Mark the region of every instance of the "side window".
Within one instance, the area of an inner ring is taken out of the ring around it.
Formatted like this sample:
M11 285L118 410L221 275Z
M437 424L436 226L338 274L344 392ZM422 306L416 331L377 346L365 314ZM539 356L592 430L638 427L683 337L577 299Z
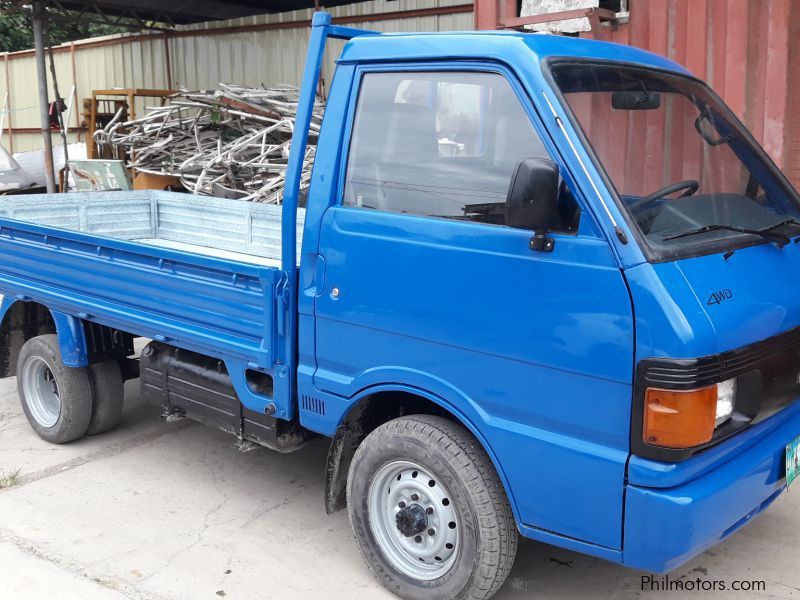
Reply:
M500 74L473 72L374 72L363 77L358 99L346 174L343 205L393 212L505 225L505 202L512 176L519 161L528 158L547 158L548 154L508 81ZM568 189L562 183L559 201L562 222L554 230L573 233L577 228L579 209Z

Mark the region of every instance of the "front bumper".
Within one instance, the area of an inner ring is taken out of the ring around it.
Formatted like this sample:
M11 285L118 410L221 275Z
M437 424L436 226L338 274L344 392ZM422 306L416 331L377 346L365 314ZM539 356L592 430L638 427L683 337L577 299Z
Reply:
M771 429L757 441L720 466L682 485L666 489L629 485L626 488L624 541L622 561L627 566L657 573L670 571L727 537L765 508L785 489L785 446L800 434L800 407L792 406L763 424Z

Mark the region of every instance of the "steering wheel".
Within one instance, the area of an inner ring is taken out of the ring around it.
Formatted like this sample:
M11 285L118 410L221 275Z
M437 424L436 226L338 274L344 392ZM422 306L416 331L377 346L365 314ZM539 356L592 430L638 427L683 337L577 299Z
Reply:
M681 190L686 190L678 198L688 197L696 193L699 188L699 182L696 180L684 180L664 187L648 195L638 199L627 206L632 213L646 206L663 197L674 193Z

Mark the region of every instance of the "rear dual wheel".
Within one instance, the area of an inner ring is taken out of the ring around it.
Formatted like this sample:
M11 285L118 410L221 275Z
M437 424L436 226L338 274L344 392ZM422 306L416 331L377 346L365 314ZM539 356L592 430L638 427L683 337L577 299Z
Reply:
M119 422L122 414L124 394L124 382L119 362L115 360L110 360L88 366L92 387L92 417L86 435L93 435L102 433L111 429Z
M442 417L416 415L393 420L379 427L366 438L354 456L348 476L348 511L355 538L366 561L385 587L401 597L416 600L486 600L497 592L507 577L515 558L518 536L514 518L503 488L488 456L472 435L462 427Z
M83 368L68 367L63 364L57 336L50 334L32 338L25 343L20 352L17 369L18 390L24 412L31 426L42 439L57 444L67 443L88 434L100 433L114 427L121 416L123 396L123 380L120 368L116 360L100 363Z

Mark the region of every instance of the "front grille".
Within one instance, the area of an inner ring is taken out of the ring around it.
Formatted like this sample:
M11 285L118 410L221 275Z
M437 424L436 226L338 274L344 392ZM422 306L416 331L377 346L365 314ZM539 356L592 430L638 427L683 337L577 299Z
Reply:
M642 362L647 362L646 378L649 386L676 389L690 389L704 386L742 375L778 358L800 354L800 326L778 335L742 348L697 359L671 360L653 359Z

